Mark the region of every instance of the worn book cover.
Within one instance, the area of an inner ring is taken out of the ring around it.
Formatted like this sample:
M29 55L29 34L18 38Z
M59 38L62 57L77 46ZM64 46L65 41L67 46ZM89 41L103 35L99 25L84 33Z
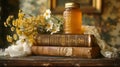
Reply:
M32 53L36 55L40 55L53 56L69 56L74 57L87 58L95 58L99 56L100 54L100 48L98 47L59 47L51 46L53 47L47 46L32 46L31 49Z
M36 43L33 45L46 46L64 46L67 47L65 46L70 47L72 46L73 47L89 47L98 46L96 41L96 37L95 39L94 35L88 34L76 35L64 34L60 34L48 35L44 34L40 34L36 36L35 39Z

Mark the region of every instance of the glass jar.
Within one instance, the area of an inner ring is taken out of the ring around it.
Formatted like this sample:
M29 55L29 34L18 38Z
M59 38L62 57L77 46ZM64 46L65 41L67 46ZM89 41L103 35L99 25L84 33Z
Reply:
M82 24L82 13L80 9L80 4L79 3L69 2L71 3L66 3L65 6L65 11L63 12L64 22L64 33L67 34L82 34L81 28Z

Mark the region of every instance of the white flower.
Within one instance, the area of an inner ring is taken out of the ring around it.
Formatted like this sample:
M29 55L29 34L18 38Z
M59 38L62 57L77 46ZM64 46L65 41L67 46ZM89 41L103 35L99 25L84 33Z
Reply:
M48 32L49 31L53 28L53 22L50 20L47 24L46 28Z
M60 31L60 26L58 25L54 25L54 27L51 32L51 34L55 33L59 31Z
M44 17L47 19L51 17L51 13L50 9L47 9L45 13L44 12Z

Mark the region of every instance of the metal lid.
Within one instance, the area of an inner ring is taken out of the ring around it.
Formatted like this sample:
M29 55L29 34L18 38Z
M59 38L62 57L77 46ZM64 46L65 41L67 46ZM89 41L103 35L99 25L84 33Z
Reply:
M74 7L80 7L80 4L78 3L72 2L68 2L70 3L65 3L65 8Z

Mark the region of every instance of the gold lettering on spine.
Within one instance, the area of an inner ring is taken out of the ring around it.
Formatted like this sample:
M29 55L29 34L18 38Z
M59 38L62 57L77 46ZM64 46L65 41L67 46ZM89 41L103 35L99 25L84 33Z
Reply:
M60 39L61 35L56 35L57 37L56 36L57 42L57 44L55 45L60 46L61 44Z
M69 43L70 39L69 41L70 37L69 36L71 35L67 35L66 38L66 45L69 46L70 44L69 45L70 41Z
M48 36L44 36L43 42L45 43L42 44L50 45L49 42L49 36L47 35Z
M51 36L50 35L49 39L50 37L49 42L50 40L49 44L53 45L53 39L55 39Z
M61 39L60 40L62 46L63 44L63 47L66 43L65 44L66 40L64 35L61 35Z
M80 36L78 36L77 39L78 44L77 45L79 44L81 46L85 46L84 41L84 37Z
M37 40L38 44L41 44L41 36L38 36Z
M75 42L75 38L72 34L71 39L71 45L75 45L76 46Z
M77 35L75 35L75 45L78 46L78 42Z

